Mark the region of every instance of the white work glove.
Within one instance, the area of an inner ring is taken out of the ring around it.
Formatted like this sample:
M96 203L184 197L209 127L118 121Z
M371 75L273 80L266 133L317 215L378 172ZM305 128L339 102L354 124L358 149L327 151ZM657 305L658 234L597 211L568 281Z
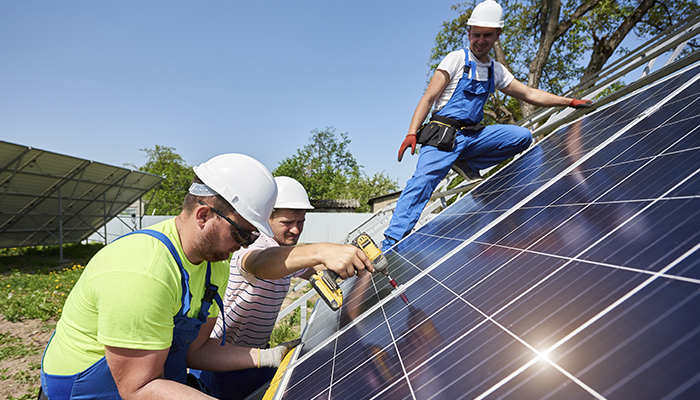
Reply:
M289 351L301 343L301 338L288 342L283 343L273 348L267 349L259 349L259 355L258 368L270 367L275 368L279 367L283 359L288 352Z

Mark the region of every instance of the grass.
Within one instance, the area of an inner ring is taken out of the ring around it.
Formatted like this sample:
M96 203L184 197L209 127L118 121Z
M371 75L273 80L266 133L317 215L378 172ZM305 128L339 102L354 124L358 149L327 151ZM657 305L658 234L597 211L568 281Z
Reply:
M299 337L301 333L301 309L297 308L296 310L282 319L273 330L270 340L270 347L274 347L281 343L287 342L295 339ZM314 307L315 303L315 300L307 300L307 310ZM298 297L299 297L312 288L309 285Z
M39 319L43 321L60 316L65 299L82 272L86 263L104 245L98 244L69 244L64 246L64 258L70 261L59 261L59 246L39 246L35 247L0 249L0 312L9 322L16 322L26 319Z
M79 244L64 245L64 257L73 261L59 261L59 246L42 246L23 248L0 249L0 312L8 321L17 322L26 319L39 319L45 321L51 318L58 318L62 309L66 297L82 272L85 263L103 246L99 244L83 245Z
M53 330L62 310L65 299L79 277L90 258L103 246L99 244L84 245L80 244L68 244L63 247L64 262L60 260L60 249L56 246L44 246L0 249L0 313L7 321L16 322L32 319L44 321L40 329L44 332ZM26 400L36 398L39 387L39 374L40 364L37 360L17 369L0 368L0 386L15 387L20 391L27 390L19 398L8 395L8 399ZM38 346L32 339L19 337L3 331L0 335L0 362L31 358L39 359L44 345Z
M76 264L80 264L85 265L93 255L104 246L96 242L95 244L68 244L64 245L63 250L64 261L60 261L60 250L59 246L40 246L17 248L10 248L0 249L0 275L16 269L26 272L32 273L47 270L57 270L67 265Z
M80 264L74 264L59 271L45 271L37 273L26 273L16 269L0 278L0 311L8 321L17 322L26 319L40 319L44 322L50 318L59 318L66 297L85 268Z
M284 317L272 332L270 340L270 346L274 347L281 343L289 341L299 337L299 329L296 325L300 325L300 310L298 307L294 312Z
M30 355L37 354L38 350L26 346L21 338L14 336L7 332L0 333L0 361L7 359L21 358ZM0 377L5 376L4 373ZM3 372L1 369L0 372Z

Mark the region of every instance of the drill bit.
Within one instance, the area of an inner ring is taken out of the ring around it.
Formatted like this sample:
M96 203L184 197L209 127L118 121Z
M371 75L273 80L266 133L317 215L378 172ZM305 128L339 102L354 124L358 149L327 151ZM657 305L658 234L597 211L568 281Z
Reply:
M397 283L394 280L389 274L387 270L386 269L382 271L381 272L388 278L389 282L394 289L397 289L398 287ZM409 303L406 296L402 293L400 293L402 300L406 303L404 304L409 305Z
M388 278L390 283L393 288L397 289L398 287L397 283L390 277L387 270L388 262L381 251L376 245L369 234L362 232L352 241L352 244L361 249L370 260L375 268L375 272L380 272ZM402 292L400 295L404 302L408 305L409 303L405 295Z

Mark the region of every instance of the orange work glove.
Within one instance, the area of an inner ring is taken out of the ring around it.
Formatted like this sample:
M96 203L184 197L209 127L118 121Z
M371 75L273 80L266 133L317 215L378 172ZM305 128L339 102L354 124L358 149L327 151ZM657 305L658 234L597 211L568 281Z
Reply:
M592 106L593 104L592 100L585 100L573 99L570 103L568 107L575 108L588 108Z
M417 145L416 135L414 134L408 134L401 145L398 155L398 161L400 162L402 159L403 155L408 147L410 146L411 148L411 155L415 154L416 145Z

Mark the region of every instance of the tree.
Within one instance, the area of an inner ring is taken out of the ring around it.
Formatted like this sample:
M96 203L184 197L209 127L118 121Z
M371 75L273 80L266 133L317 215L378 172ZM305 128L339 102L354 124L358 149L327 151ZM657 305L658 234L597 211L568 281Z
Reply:
M368 176L363 173L361 178L357 179L352 179L348 184L348 196L346 197L357 199L359 200L361 205L355 212L370 212L371 208L367 201L372 198L394 192L398 189L398 184L396 180L393 180L382 172L383 173L375 173L372 177Z
M369 207L366 203L370 198L389 193L398 189L398 183L387 176L382 172L369 177L363 172L363 166L359 165L348 149L351 142L347 133L341 133L340 138L336 138L335 129L331 127L327 127L322 131L314 129L307 145L297 150L296 154L281 161L272 172L274 176L289 176L299 181L304 186L311 200L328 199L358 199L362 205L356 212L369 212Z
M159 215L176 215L180 213L184 199L194 176L194 172L190 166L186 165L184 160L180 155L175 152L175 148L165 146L155 145L155 149L145 148L140 150L146 153L147 160L145 164L137 169L141 171L164 177L165 179L159 186L147 193L144 197L146 202L150 201L144 213L149 214L156 212Z
M499 0L504 9L505 26L492 56L510 70L517 79L531 87L538 88L557 94L563 94L577 83L598 72L616 51L624 53L628 50L619 46L631 31L640 39L648 39L675 24L698 9L697 0L681 0L674 2L664 2L657 0L576 0L572 1L550 0ZM431 70L435 70L440 60L451 51L468 46L467 31L467 21L475 4L481 0L474 0L452 7L461 14L456 19L443 23L443 28L437 35L431 57ZM535 106L509 98L498 92L492 98L485 111L487 122L512 123L534 111ZM588 53L590 57L585 67L584 58Z
M592 11L589 16L582 21L593 42L591 57L583 76L582 81L600 70L630 32L634 31L637 37L647 39L671 27L696 11L700 8L696 0L667 1L651 0L643 0L632 2L606 1ZM692 48L698 48L698 41L694 40L689 43ZM621 49L623 53L627 49Z
M327 127L325 131L311 130L312 135L309 140L310 144L306 145L303 149L298 149L296 155L282 160L272 174L276 176L288 176L298 180L306 189L311 199L339 199L341 195L345 194L347 181L353 177L359 177L361 173L361 168L347 148L350 142L347 133L340 133L341 138L337 139L333 128Z

